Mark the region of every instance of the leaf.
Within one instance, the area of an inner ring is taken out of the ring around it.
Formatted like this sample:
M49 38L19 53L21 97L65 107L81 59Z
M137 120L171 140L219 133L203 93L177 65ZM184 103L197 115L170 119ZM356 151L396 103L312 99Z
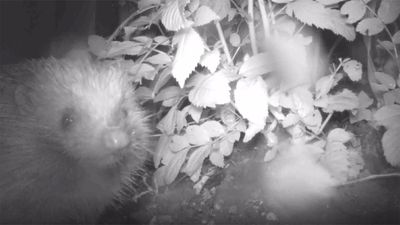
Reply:
M165 184L171 184L176 178L184 162L185 162L187 153L189 149L185 149L174 154L174 156L168 165L166 165L165 170L166 170L165 175Z
M400 44L400 31L397 31L393 36L393 43L396 44Z
M348 132L341 128L336 128L332 130L328 133L327 140L329 142L336 142L345 143L349 141L353 138L354 135L352 133Z
M377 13L380 20L381 19L385 24L389 24L394 22L398 17L400 13L400 1L396 0L383 0L385 1L381 1L381 3Z
M264 81L261 77L257 77L253 78L245 78L238 81L234 93L235 102L235 106L243 117L247 119L251 122L256 124L262 127L264 127L266 119L268 115L268 95L266 83Z
M169 45L170 43L169 38L165 36L157 36L153 38L154 42L160 45Z
M372 104L374 100L367 95L364 91L361 91L358 96L359 102L359 108L367 108Z
M176 122L176 129L178 133L180 133L182 129L188 125L187 122L186 117L187 113L186 112L180 111L178 109L177 113ZM165 105L165 101L164 100L163 105Z
M319 79L316 83L315 85L316 93L316 99L318 99L322 96L327 95L333 86L335 86L335 80L332 75L328 75L330 76L324 76Z
M349 41L353 41L355 38L355 32L353 27L347 23L346 19L342 16L338 10L331 9L329 8L325 8L323 4L316 2L312 0L298 0L287 4L286 13L290 16L294 16L302 22L308 25L313 25L319 28L332 30L331 31L344 37Z
M227 139L222 140L219 144L219 151L223 156L227 156L231 155L233 148L234 143Z
M380 20L377 18L368 18L361 20L358 24L355 30L363 35L371 36L375 35L379 33L384 29L384 25L381 20Z
M221 20L225 18L228 14L230 9L231 9L230 4L230 0L217 0L219 1L211 0L201 0L201 5L205 5L212 9L213 13L214 11L216 15L218 15Z
M205 67L212 73L214 73L220 63L220 53L218 49L214 49L216 50L210 51L205 53L201 58L200 64Z
M348 1L343 4L340 10L341 14L346 15L348 15L347 22L351 24L356 22L363 18L366 12L366 4L360 0L350 0L352 1Z
M253 56L246 60L242 65L239 70L239 74L246 77L253 77L268 73L272 71L273 69L273 65L271 64L271 60L269 60L271 56L266 53L261 53Z
M107 41L107 40L100 36L96 35L90 35L88 38L88 43L90 51L95 55L101 58L105 57L110 47L110 45Z
M272 0L272 2L280 4L284 3L288 3L293 1L295 0Z
M385 41L382 41L378 40L378 44L384 48L385 49L389 51L393 51L395 47L395 46L392 42L384 40Z
M388 106L384 106L377 110L374 115L374 119L376 120L378 124L386 127L387 129L400 127L400 105L390 105Z
M194 25L197 26L201 26L209 23L215 20L219 20L220 18L216 13L207 6L204 5L197 9L197 10L194 17Z
M396 83L395 79L391 76L385 73L381 72L375 72L375 78L377 79L378 83L383 85L388 89L394 89L396 87Z
M230 44L234 47L239 47L241 43L241 39L239 35L236 33L231 33L229 39Z
M192 28L188 28L181 31L176 34L174 38L178 43L178 49L174 60L172 64L172 74L174 78L179 82L180 87L183 87L186 79L190 76L190 74L195 68L204 52L205 47L202 39L198 33Z
M130 74L135 74L139 80L143 78L147 79L148 80L153 80L156 72L155 68L149 64L145 63L143 63L139 64L137 63L132 66L128 70Z
M172 31L177 31L181 29L185 28L188 26L188 22L184 16L181 10L184 6L184 1L178 0L172 0L167 3L167 4L162 10L161 21L165 28Z
M214 107L218 104L223 104L231 102L230 95L230 88L228 80L223 76L221 76L216 74L206 75L208 76L199 75L200 78L193 89L189 93L189 101L194 105L200 107Z
M307 86L301 86L292 90L290 94L293 104L293 108L300 117L305 117L314 111L314 101L312 93L309 91Z
M219 137L224 134L225 134L225 130L223 126L218 122L214 120L209 120L200 125L200 126L206 130L210 137Z
M296 114L292 113L289 113L281 123L284 128L291 126L299 122L300 121L300 117Z
M319 132L322 122L322 116L319 110L317 109L315 110L313 110L313 112L302 118L302 120L309 130L316 134Z
M332 112L336 111L341 112L345 110L352 110L358 108L359 105L358 98L354 93L347 89L344 89L343 91L337 94L333 95L329 95L320 99L315 101L314 105L318 107L322 107L325 112Z
M218 167L223 168L224 166L224 155L223 155L218 151L212 151L209 157L210 160L212 164Z
M177 135L173 135L171 138L171 141L169 146L170 150L174 153L181 151L190 147L190 145L187 139L186 140L186 136Z
M371 110L360 108L362 109L357 110L357 113L353 116L354 115L350 115L350 123L353 124L360 121L364 120L368 121L372 121L373 117Z
M152 94L152 89L151 91L148 87L143 86L139 87L136 91L135 89L135 96L137 96L140 101L145 101L153 99Z
M392 129L388 129L384 134L382 138L382 144L386 161L390 163L393 166L400 167L400 137L399 139L400 128L399 127Z
M336 4L345 0L316 0L319 2L325 5L331 5Z
M165 151L167 151L170 149L166 148L166 147L170 141L170 137L166 135L161 135L158 141L157 145L153 159L154 164L155 168L158 168L160 164L162 158L163 158Z
M180 97L181 93L182 90L177 86L168 86L160 91L154 98L154 102L157 102Z
M246 129L244 139L243 137L243 142L245 143L249 141L258 133L264 129L265 124L257 124L250 121L249 124L248 128Z
M398 104L400 104L400 89L398 88L387 92L383 94L383 98L385 103L385 105L389 105L397 103Z
M130 41L125 41L121 42L117 41L112 41L109 49L104 57L106 57L110 58L123 55L130 55L134 56L143 54L144 52L144 45L141 43Z
M357 81L361 80L362 76L362 64L355 60L348 60L350 61L346 61L343 65L343 69L347 74L352 81Z
M203 145L209 143L211 140L210 136L207 131L207 130L200 126L196 125L191 125L186 128L186 132L185 136L189 142L190 143L194 145Z
M159 5L161 4L161 0L139 0L137 4L138 4L138 9L143 9L149 6L154 5Z
M204 159L208 156L209 156L211 148L209 145L204 145L194 150L190 155L186 165L184 169L183 170L187 175L191 176L199 169L200 169L203 163Z
M157 129L161 130L163 134L173 134L175 129L176 123L175 124L176 119L176 115L177 111L176 107L172 107L169 111L157 125Z
M148 58L144 61L154 64L159 65L169 64L171 62L171 58L167 54L163 52L159 52L159 53Z
M326 151L326 152L321 158L321 164L325 166L324 167L328 169L330 173L334 176L333 177L341 182L346 182L348 179L347 173L348 173L350 165L349 157L346 151L346 150L345 146L344 149L340 148L336 149L335 148L331 148L331 149Z
M196 123L199 123L202 111L202 108L197 107L193 105L189 105L188 108L189 106L188 111L188 113Z

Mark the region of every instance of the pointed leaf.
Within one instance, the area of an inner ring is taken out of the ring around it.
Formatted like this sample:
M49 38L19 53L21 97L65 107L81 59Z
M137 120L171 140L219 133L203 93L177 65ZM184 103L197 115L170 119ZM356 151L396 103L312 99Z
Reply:
M384 134L382 138L382 144L384 152L384 156L385 156L387 162L388 162L393 166L400 167L400 137L399 139L400 128L398 127L396 128L387 130Z
M395 21L398 17L400 13L400 1L396 0L384 0L383 2L382 0L378 10L378 16L385 24L389 24Z
M208 134L207 130L200 126L196 125L191 125L186 128L186 132L185 136L189 142L190 143L194 145L202 145L206 144L211 141L210 135Z
M194 25L197 26L201 26L209 23L215 20L219 20L220 18L214 11L207 6L204 5L197 9L197 10L194 17Z
M239 73L241 75L247 77L252 77L261 75L272 71L273 67L272 60L269 60L271 56L265 53L261 53L253 56L248 59L244 62L240 68Z
M224 104L230 102L230 88L228 80L223 76L217 75L216 73L214 74L205 76L199 75L198 81L193 89L189 93L189 101L194 105L200 107L214 107L218 104Z

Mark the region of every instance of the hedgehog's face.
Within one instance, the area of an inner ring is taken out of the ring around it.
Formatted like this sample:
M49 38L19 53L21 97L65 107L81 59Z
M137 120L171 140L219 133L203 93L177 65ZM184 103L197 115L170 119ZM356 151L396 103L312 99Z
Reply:
M40 123L50 130L63 147L62 151L77 159L83 163L88 162L102 166L108 166L125 161L142 163L145 155L148 135L148 127L145 121L142 109L137 105L129 79L116 69L108 67L100 67L87 64L75 64L54 60L48 60L33 73L38 74L30 85L31 89L22 100L20 105L27 105L28 113L39 119Z

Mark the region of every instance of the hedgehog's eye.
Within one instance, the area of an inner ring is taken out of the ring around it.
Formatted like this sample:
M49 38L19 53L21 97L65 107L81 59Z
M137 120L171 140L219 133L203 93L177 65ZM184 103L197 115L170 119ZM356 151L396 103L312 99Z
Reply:
M61 128L64 130L69 130L74 122L75 122L74 113L72 109L68 109L64 110L61 120Z

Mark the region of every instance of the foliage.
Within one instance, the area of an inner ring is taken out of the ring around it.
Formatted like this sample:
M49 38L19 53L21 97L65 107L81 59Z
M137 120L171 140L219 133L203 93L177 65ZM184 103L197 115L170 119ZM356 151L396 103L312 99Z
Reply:
M350 122L355 123L362 120L384 126L387 130L382 140L386 159L392 166L400 166L400 143L396 137L400 115L400 81L398 74L389 73L387 68L379 71L368 53L365 67L358 61L348 58L334 60L328 73L320 59L329 57L309 50L319 47L318 30L307 34L305 26L328 30L348 41L354 41L357 34L364 37L366 49L370 52L372 40L376 40L379 48L389 56L383 64L393 63L392 69L399 66L397 48L400 43L400 32L389 28L400 15L400 1L392 0L259 0L256 4L248 5L254 1L206 0L142 0L137 2L138 11L124 22L108 40L98 36L90 36L89 41L91 52L99 58L119 60L136 82L147 80L135 92L145 101L151 101L160 105L157 128L161 133L154 157L154 164L157 169L155 179L159 186L172 183L180 172L187 174L195 182L201 180L203 166L207 162L222 168L226 165L225 158L232 154L234 143L238 141L247 142L260 132L267 138L269 149L266 153L265 161L273 160L277 152L277 143L287 139L293 144L306 143L322 150L318 162L330 171L331 176L343 183L358 176L363 167L359 146L352 146L357 137L340 127L329 131L325 129L333 114L346 111L350 112ZM358 91L340 87L339 83L345 80L354 83L367 83L372 91ZM158 35L145 35L145 30L157 30ZM123 36L119 41L114 40L121 31ZM286 136L279 133L280 127L286 131Z

